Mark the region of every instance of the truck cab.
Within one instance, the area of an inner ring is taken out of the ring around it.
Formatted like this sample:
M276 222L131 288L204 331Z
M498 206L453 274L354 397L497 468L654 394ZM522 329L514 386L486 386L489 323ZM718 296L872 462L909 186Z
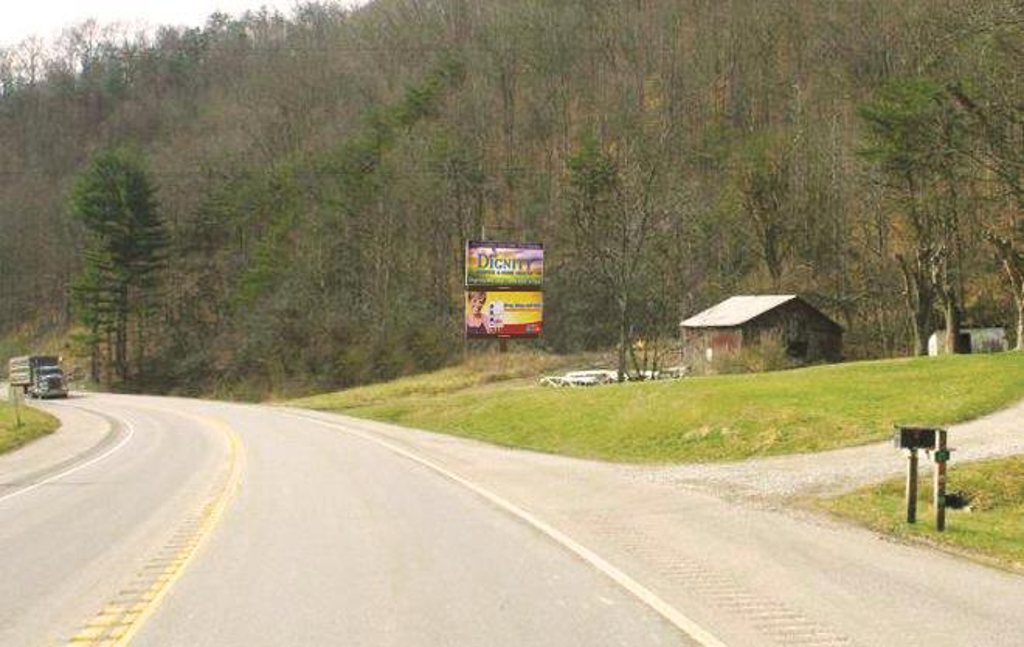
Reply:
M66 398L68 394L64 373L60 366L42 366L37 369L33 377L33 384L29 390L31 396L37 398Z

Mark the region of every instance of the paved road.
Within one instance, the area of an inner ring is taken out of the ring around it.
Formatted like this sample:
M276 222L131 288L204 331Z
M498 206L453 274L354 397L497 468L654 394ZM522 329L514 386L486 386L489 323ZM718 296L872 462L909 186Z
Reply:
M673 607L712 632L730 647L768 647L776 644L809 647L1022 647L1024 643L1024 578L924 548L898 544L868 531L747 498L732 499L662 478L663 467L607 464L502 448L455 437L404 429L392 425L306 412L336 430L361 431L407 449L496 492L545 519L634 576ZM899 468L905 460L895 450L882 459ZM1017 418L1016 433L1024 433L1024 419Z
M224 455L225 444L216 432L200 427L184 428L173 415L148 410L118 409L118 422L109 434L96 434L95 428L107 422L86 410L63 405L45 405L66 420L69 428L56 433L52 456L11 454L0 463L0 645L14 647L60 644L76 633L78 627L98 611L105 599L118 591L146 557L167 540L169 530L195 504ZM63 439L60 435L80 433L99 437L99 445L76 456L66 453L79 443ZM107 410L98 401L82 400L79 406ZM24 451L37 451L30 445Z
M78 634L77 647L129 644L150 647L325 645L428 647L694 645L836 647L1021 647L1024 634L1024 578L927 550L895 544L862 530L728 500L658 477L659 469L619 466L504 449L460 439L320 413L179 399L99 395L46 405L68 423L53 439L0 460L0 646L52 645ZM85 432L98 442L82 455L83 440L59 436Z
M466 647L694 645L678 628L611 579L543 533L460 484L370 441L266 408L154 398L99 395L44 406L66 420L65 434L96 423L100 413L116 424L101 446L72 462L55 450L52 467L26 468L22 459L18 477L0 475L0 645L13 647L60 644L77 634L81 645L100 644L127 631L132 645L197 647L350 645L355 646Z

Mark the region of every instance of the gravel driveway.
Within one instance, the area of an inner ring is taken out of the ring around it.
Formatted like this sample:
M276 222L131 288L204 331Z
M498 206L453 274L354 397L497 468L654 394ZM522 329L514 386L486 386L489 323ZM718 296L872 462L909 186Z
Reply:
M836 494L903 474L905 469L904 453L895 449L890 441L812 454L802 454L749 460L731 463L685 464L662 467L636 467L633 471L633 478L705 490L732 499L738 498L759 500L769 504L796 496L830 494ZM1024 454L1024 400L1012 407L976 420L948 427L950 445L953 449L953 464L1014 455ZM931 462L923 459L925 473L930 469Z

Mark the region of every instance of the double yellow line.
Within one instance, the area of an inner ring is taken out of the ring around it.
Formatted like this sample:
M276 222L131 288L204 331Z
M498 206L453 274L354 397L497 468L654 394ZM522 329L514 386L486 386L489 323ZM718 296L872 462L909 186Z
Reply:
M176 533L136 575L129 585L122 590L67 643L68 647L123 647L128 645L158 608L169 591L186 570L223 516L238 489L243 470L244 452L238 435L228 424L218 419L194 416L175 411L174 415L184 416L223 432L229 440L229 463L211 490L211 494L198 512L188 517Z

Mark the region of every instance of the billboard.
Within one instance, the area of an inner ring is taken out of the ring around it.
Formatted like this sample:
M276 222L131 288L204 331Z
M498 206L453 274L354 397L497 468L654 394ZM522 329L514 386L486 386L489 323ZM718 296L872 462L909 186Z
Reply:
M537 337L541 334L543 326L543 293L538 291L495 291L467 290L465 306L465 327L467 338L526 338Z
M507 287L539 288L543 281L543 264L544 254L543 245L532 243L516 243L468 241L466 248L466 286L470 288Z

